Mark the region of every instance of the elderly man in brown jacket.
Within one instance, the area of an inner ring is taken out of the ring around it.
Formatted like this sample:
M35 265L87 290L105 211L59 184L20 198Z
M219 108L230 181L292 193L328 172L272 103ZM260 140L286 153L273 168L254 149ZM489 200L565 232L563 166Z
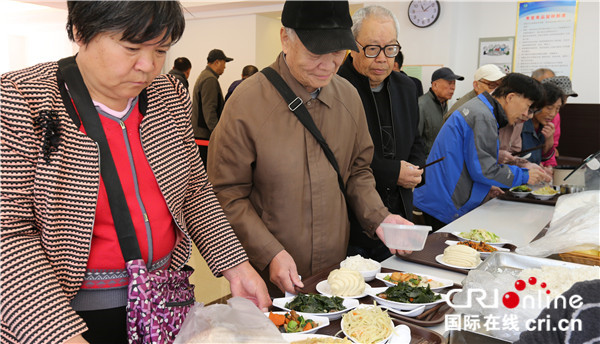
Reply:
M319 144L298 120L278 92L263 73L258 73L243 82L227 102L221 119L212 135L209 148L208 175L226 215L254 265L269 285L271 295L278 295L283 291L294 292L296 286L303 287L298 274L307 277L344 260L349 236L349 225L346 200L369 235L383 237L380 222L411 224L406 219L389 213L376 191L374 177L369 166L373 155L373 145L369 134L362 104L355 88L336 74L347 49L357 49L350 28L352 24L347 1L311 2L287 1L283 8L281 36L283 52L271 66L303 102L335 156L346 188L346 199L340 190L336 173Z

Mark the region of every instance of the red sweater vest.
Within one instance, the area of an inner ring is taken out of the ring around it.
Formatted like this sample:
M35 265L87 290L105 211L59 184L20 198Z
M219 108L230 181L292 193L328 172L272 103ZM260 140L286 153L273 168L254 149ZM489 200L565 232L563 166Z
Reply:
M153 263L168 256L174 247L176 239L176 226L154 175L148 163L141 143L139 129L142 118L137 102L131 112L123 122L100 115L100 119L102 124L125 196L137 237L142 257L147 263L149 251L148 238L145 221L149 220L152 238ZM96 211L91 247L87 267L88 273L112 273L125 270L125 263L122 255L109 205L104 183L101 176ZM116 280L109 277L106 281L85 281L81 288L90 289L113 287L127 284L127 279L120 278ZM135 171L132 168L127 143L130 150ZM121 122L124 126L128 142L125 139ZM134 177L134 172L137 179L137 191ZM85 133L84 127L80 125L80 130ZM140 204L140 200L143 205L145 213ZM140 198L138 201L138 190Z

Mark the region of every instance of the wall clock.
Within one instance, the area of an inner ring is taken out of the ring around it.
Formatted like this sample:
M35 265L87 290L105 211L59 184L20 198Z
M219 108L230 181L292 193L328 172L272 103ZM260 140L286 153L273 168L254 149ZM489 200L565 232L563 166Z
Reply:
M416 26L420 28L424 28L430 26L436 22L440 15L440 5L439 1L433 0L414 0L410 2L408 9L408 16L411 23Z

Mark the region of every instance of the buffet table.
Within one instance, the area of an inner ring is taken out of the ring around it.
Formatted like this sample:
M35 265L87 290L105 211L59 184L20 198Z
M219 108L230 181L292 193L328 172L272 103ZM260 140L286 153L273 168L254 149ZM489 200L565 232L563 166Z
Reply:
M495 233L501 237L509 240L518 247L528 245L550 221L554 211L554 207L546 205L507 201L493 199L442 228L437 232L460 232L475 229L484 229ZM394 270L436 276L448 279L460 284L465 278L466 274L407 261L393 256L382 262L382 267ZM441 334L445 333L445 323L428 328Z

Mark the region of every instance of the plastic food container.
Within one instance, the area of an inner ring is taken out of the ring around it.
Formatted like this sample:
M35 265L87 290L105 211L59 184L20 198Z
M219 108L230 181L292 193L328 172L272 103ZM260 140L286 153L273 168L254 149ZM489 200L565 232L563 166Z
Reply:
M406 225L384 223L380 224L383 229L386 245L390 248L401 250L419 251L423 249L429 232L432 230L432 226L410 225Z

